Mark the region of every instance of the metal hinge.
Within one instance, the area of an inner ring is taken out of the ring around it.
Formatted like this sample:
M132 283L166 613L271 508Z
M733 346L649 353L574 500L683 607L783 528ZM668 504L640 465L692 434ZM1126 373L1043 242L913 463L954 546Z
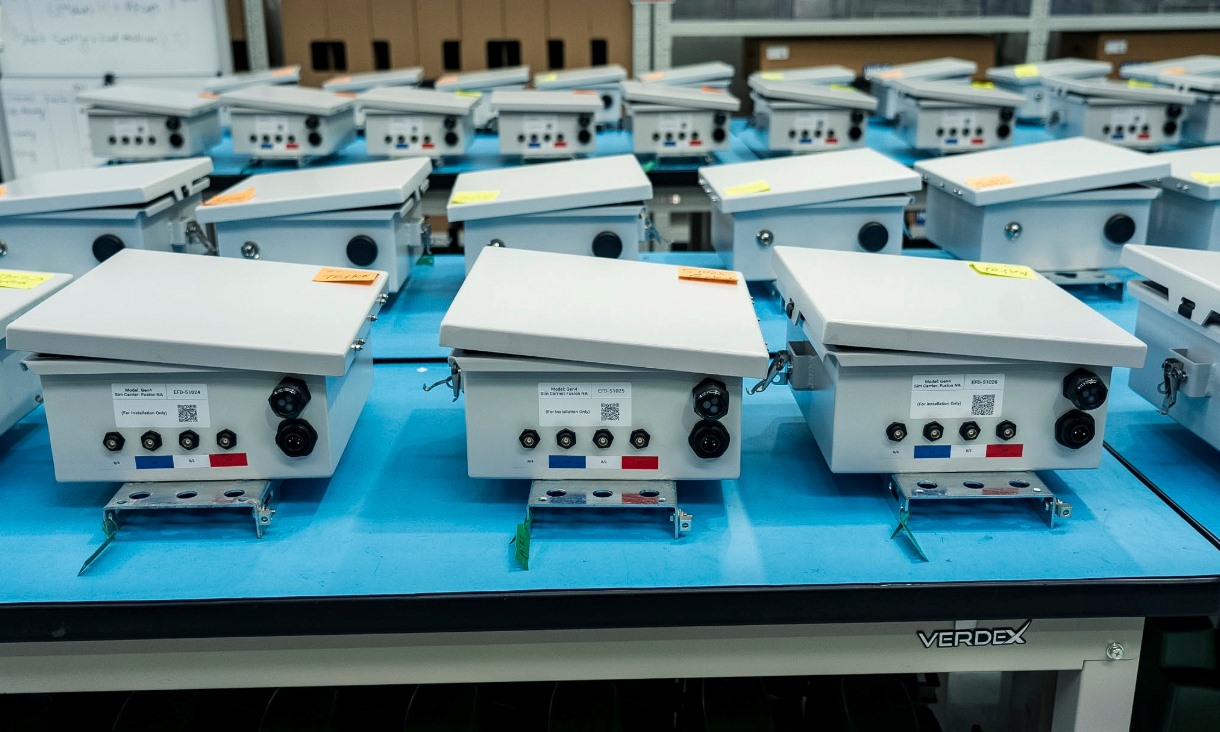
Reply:
M443 385L448 385L452 390L454 402L459 398L462 389L461 376L461 372L457 362L450 360L451 371L450 375L443 379L431 384L424 384L423 389L426 393Z
M1162 362L1163 383L1157 387L1157 392L1165 396L1158 411L1161 415L1167 415L1172 407L1176 404L1181 387L1188 381L1188 376L1183 368L1182 362L1173 358L1167 358Z
M790 353L785 350L780 350L772 359L766 377L748 390L748 394L755 394L764 391L772 384L781 384L785 385L789 383L791 358Z

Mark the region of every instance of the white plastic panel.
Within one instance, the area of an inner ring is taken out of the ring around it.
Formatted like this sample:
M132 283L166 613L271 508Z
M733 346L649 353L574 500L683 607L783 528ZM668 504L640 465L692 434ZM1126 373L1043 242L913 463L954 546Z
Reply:
M729 93L722 91L660 85L627 81L622 84L625 99L629 102L663 105L682 108L735 111L740 108L740 101Z
M374 311L387 283L384 272L370 285L313 281L320 268L316 266L143 251L125 248L12 323L8 330L9 348L41 353L129 361L338 376L343 375L353 355L352 345Z
M677 266L491 247L480 254L441 324L440 345L476 351L579 362L738 376L761 376L767 371L768 355L744 278L732 283L680 279Z
M1127 78L1149 81L1154 81L1166 74L1200 74L1205 75L1220 74L1220 56L1210 55L1198 55L1189 57L1183 57L1147 63L1123 65L1120 69L1120 75Z
M594 114L602 108L601 100L598 96L569 91L507 90L498 90L491 94L490 103L494 109L505 112L565 112Z
M403 86L412 87L418 85L422 78L423 71L421 67L408 67L405 68L346 75L334 77L323 83L323 89L332 92L361 92L382 87L399 87Z
M977 70L977 64L972 61L951 57L944 57L922 61L900 64L873 70L867 73L865 79L886 82L899 79L943 79L973 75Z
M713 82L731 79L735 72L734 68L726 63L714 61L710 62L670 67L669 69L651 71L638 76L637 80L642 83L662 85L686 85L704 82Z
M76 97L78 102L97 108L136 113L145 113L189 117L205 113L221 106L217 100L203 96L196 92L131 85L119 85L81 92Z
M493 89L497 87L523 85L528 83L530 70L528 66L507 67L489 70L446 75L439 78L435 81L435 88L440 91L471 91Z
M620 155L611 157L531 165L459 174L453 186L447 211L448 219L453 222L650 200L652 196L652 184L633 155ZM452 202L477 193L482 200L460 203Z
M183 189L193 190L194 184L212 172L212 160L206 157L188 159L71 170L44 172L7 182L4 196L0 196L0 217L25 214L138 205L145 204L171 193L181 194Z
M1022 146L925 160L915 163L915 169L927 177L930 186L943 188L974 205L987 205L1150 181L1170 173L1166 163L1146 154L1091 139L1077 137Z
M755 72L747 79L752 89L756 81L779 81L821 85L838 84L850 84L856 79L855 71L844 66L834 65L791 68Z
M894 89L915 98L956 103L975 106L1010 107L1020 107L1025 101L1024 96L995 88L983 87L950 82L921 80L907 80L899 79L890 84Z
M872 111L877 108L877 100L871 96L851 88L843 88L813 85L803 82L777 81L760 80L751 82L751 87L764 96L770 98L824 106L852 108Z
M268 85L297 85L300 80L300 65L291 65L272 69L248 72L222 76L208 82L203 88L207 91L218 94L245 88Z
M543 90L577 89L600 85L613 84L627 79L626 69L616 64L555 71L536 74L533 81L535 88Z
M352 108L354 101L323 90L292 86L266 86L239 89L221 94L220 101L228 106L253 110L330 116Z
M1162 75L1159 80L1163 83L1168 84L1179 90L1186 91L1202 92L1208 94L1220 93L1220 75L1215 76L1195 75Z
M703 167L699 169L700 180L717 200L715 206L725 213L781 208L918 191L922 185L920 176L908 168L871 149L854 150ZM752 190L751 185L763 182L768 191L734 193L735 187Z
M1173 103L1188 105L1194 102L1193 95L1161 87L1137 86L1102 78L1086 79L1072 79L1046 76L1043 83L1049 88L1060 92L1072 93L1085 97L1140 102Z
M1161 186L1169 190L1203 200L1214 201L1220 200L1220 146L1207 147L1159 153L1149 156L1159 162L1170 164L1170 171L1161 174Z
M450 92L399 87L382 87L364 92L357 97L358 102L364 109L372 109L413 113L460 115L468 114L477 101L475 98L460 95Z
M12 321L27 311L36 304L64 286L72 279L72 275L56 273L51 278L28 289L6 287L0 286L0 343L4 342L4 331ZM11 271L0 267L0 273Z
M1089 78L1106 76L1114 69L1110 62L1075 58L1064 58L1054 60L1010 66L995 67L988 70L987 74L988 78L1011 85L1022 86L1041 85L1043 76L1055 76L1063 78Z
M1204 250L1141 245L1129 245L1124 248L1121 258L1121 264L1163 287L1168 289L1168 304L1175 309L1184 298L1195 304L1191 318L1198 324L1212 312L1220 313L1220 252Z
M862 253L783 247L776 247L773 261L779 291L794 302L796 311L806 319L806 332L824 344L844 347L1111 366L1142 366L1146 349L1142 343L1097 312L1038 274L1031 279L982 275L967 262L909 257L880 257Z

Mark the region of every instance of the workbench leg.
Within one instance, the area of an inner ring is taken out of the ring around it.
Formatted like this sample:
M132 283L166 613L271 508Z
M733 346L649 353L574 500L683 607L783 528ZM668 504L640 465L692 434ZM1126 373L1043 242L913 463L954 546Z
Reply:
M1058 675L1052 732L1090 732L1096 730L1129 730L1138 666L1138 659L1124 660L1095 660L1085 661L1081 670L1061 671Z

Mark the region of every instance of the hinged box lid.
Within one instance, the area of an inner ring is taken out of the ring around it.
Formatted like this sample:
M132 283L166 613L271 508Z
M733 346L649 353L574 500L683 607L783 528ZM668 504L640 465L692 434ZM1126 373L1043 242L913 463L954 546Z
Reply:
M490 103L494 108L503 112L580 113L594 114L603 108L600 97L575 91L504 90L503 90L498 90L491 93Z
M1164 188L1181 194L1208 201L1220 201L1220 145L1153 154L1149 157L1159 162L1169 164L1170 168L1169 172L1161 176L1160 185Z
M914 168L926 177L930 188L939 187L975 206L997 204L1151 181L1168 174L1169 164L1147 154L1082 137L1065 139L918 161Z
M204 85L203 90L218 94L251 87L269 85L294 85L300 82L300 65L291 65L272 69L239 73L217 77Z
M1008 66L994 67L988 70L987 75L990 79L1011 85L1022 86L1040 85L1044 76L1057 76L1061 78L1082 78L1103 77L1110 73L1113 67L1109 62L1075 58L1064 58L1054 60Z
M447 209L448 220L455 222L645 201L652 199L652 184L633 155L615 156L529 165L459 174L454 184Z
M220 103L214 98L202 96L195 92L128 85L121 85L80 92L76 98L79 103L84 103L91 107L140 114L152 114L172 116L191 117L209 112L219 107Z
M724 273L736 282L701 281L681 278L684 268L671 265L489 247L480 254L441 323L441 346L491 353L725 376L763 376L768 368L768 354L744 278L737 273Z
M313 281L322 269L318 266L124 249L13 322L8 330L10 348L38 353L150 363L200 366L300 374L343 376L353 352L352 346L377 307L386 283L386 274L361 270L361 274L376 274L376 280L368 285Z
M611 84L626 80L627 74L625 67L615 64L555 71L535 75L533 82L536 89L547 90L576 89Z
M358 103L366 110L388 111L393 112L452 115L463 116L469 113L472 107L477 103L477 99L450 92L401 87L380 87L360 94L357 98Z
M196 219L204 224L396 205L402 205L418 191L426 190L432 162L424 157L407 159L261 174L243 180L224 192L205 201L196 210Z
M235 90L221 95L221 102L230 107L256 111L292 113L328 116L343 112L352 108L354 103L352 99L339 96L330 92L314 89L295 86L262 86Z
M915 80L895 80L890 87L913 98L956 103L973 106L1000 107L1018 107L1025 103L1024 96L992 87L941 81Z
M724 81L732 78L736 70L729 64L717 61L678 66L667 69L650 71L637 76L637 81L646 84L669 85L688 85L700 83Z
M1072 79L1048 76L1044 80L1045 86L1055 90L1075 94L1083 97L1147 103L1174 103L1188 105L1195 101L1192 95L1169 88L1146 86L1134 86L1126 82L1118 82L1106 78Z
M192 189L193 185L212 171L212 160L207 157L192 158L81 169L42 172L4 183L4 193L0 197L0 217L77 210L143 205L172 193L184 198L183 191Z
M1177 90L1187 92L1201 92L1207 94L1220 93L1220 76L1183 74L1183 75L1163 75L1160 78L1161 83L1169 84Z
M1182 316L1197 323L1206 322L1212 313L1220 313L1220 252L1172 247L1141 245L1129 245L1124 247L1120 257L1120 263L1166 290L1166 303L1170 309L1176 310L1184 299L1194 303L1194 310ZM1218 336L1212 335L1213 339L1220 340ZM1208 332L1215 333L1210 327Z
M918 191L922 185L921 177L910 169L882 154L867 148L703 167L698 170L700 182L716 200L715 204L723 213L731 213L798 206Z
M1041 275L1031 274L1031 279L982 274L965 261L910 257L879 257L865 253L775 246L772 262L777 276L777 287L805 319L807 334L824 344L845 347L1073 364L1138 367L1143 364L1146 349L1143 343Z
M64 286L72 279L71 275L59 273L40 273L0 269L0 345L5 340L5 330L10 323L33 307L33 306ZM50 275L49 279L39 282L28 288L7 286L4 282L12 275L24 276L37 275Z
M805 82L787 81L772 81L751 78L750 87L766 98L780 100L807 103L813 105L874 111L877 107L877 100L871 96L849 87L825 86L814 85Z
M751 74L748 80L752 88L756 80L769 81L799 82L806 84L824 85L837 84L849 84L855 81L857 72L844 66L836 65L824 65L808 67L789 68L755 72Z
M672 86L625 81L622 86L625 99L630 102L696 109L735 111L741 106L739 100L727 92L719 90Z
M1165 74L1196 74L1203 75L1220 74L1220 56L1212 55L1197 55L1153 62L1123 65L1120 69L1120 75L1124 77L1148 81L1155 81Z
M332 92L361 92L380 87L415 86L419 84L422 78L423 72L422 67L407 67L403 68L338 76L331 78L323 83L323 89Z
M497 87L523 85L529 83L529 66L522 66L506 67L482 71L469 72L458 74L447 74L436 79L434 86L438 91L474 91L492 89Z
M952 57L944 57L935 59L896 65L869 70L864 77L870 81L878 81L884 84L897 79L923 79L932 80L972 76L977 70L977 64L969 60Z

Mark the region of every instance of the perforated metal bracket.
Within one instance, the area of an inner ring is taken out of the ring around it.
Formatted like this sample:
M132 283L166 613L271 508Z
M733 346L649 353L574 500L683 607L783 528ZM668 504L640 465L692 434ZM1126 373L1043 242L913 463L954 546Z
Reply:
M599 509L603 510L626 509L659 510L667 513L676 539L691 531L694 517L678 506L676 485L675 481L575 480L534 480L531 485L530 499L527 504L527 517L532 520L535 509Z
M890 475L889 490L896 500L899 511L911 514L915 503L935 501L1021 500L1036 501L1039 505L1040 514L1050 528L1054 528L1056 518L1069 518L1073 507L1056 497L1050 489L1036 474L1029 472L997 472L993 473L903 473Z

